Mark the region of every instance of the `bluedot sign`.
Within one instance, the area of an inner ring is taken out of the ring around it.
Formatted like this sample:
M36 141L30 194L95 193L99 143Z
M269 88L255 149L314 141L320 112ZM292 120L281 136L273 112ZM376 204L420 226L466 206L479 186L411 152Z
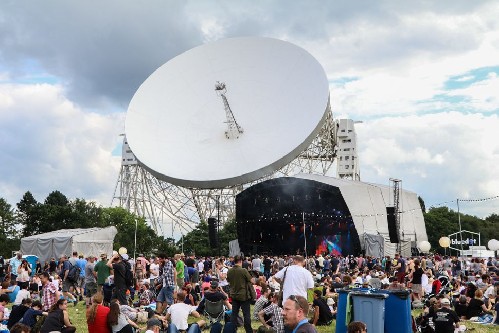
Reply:
M480 233L477 233L465 230L454 233L448 236L450 240L450 244L449 248L456 250L469 250L469 246L480 246Z

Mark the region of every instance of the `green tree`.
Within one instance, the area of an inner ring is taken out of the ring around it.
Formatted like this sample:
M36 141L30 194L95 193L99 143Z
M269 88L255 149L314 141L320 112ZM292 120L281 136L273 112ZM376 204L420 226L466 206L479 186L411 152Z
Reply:
M0 255L5 257L10 258L13 250L18 250L20 244L18 228L15 222L15 216L14 211L11 205L4 199L0 197Z
M203 221L197 225L195 229L183 236L183 243L184 253L194 253L201 256L213 255L217 254L216 249L212 249L209 244L208 229L208 224ZM177 247L180 248L182 240L177 241Z
M31 192L27 191L22 198L16 205L17 206L16 217L17 222L21 225L22 233L22 237L30 236L38 233L41 215L41 205L33 196Z

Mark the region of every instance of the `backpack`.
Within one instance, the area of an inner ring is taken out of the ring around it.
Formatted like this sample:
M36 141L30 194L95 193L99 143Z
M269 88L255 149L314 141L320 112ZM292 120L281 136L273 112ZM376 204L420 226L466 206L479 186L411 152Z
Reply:
M78 265L74 265L70 263L71 266L70 267L67 276L68 281L75 283L77 282L80 275L81 269Z
M124 280L125 278L125 283L128 288L132 287L134 285L133 280L133 275L131 266L129 262L128 261L124 261L125 271Z

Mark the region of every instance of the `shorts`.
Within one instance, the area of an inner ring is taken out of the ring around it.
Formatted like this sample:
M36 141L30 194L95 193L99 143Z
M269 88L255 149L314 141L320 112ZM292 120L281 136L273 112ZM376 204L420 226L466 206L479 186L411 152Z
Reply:
M170 305L173 304L174 287L172 286L166 286L168 287L163 287L160 291L156 299L157 301L162 303L166 302Z
M95 282L88 282L90 283L86 283L85 287L86 287L85 295L88 297L90 297L94 296L97 292L97 283Z
M181 289L183 288L185 284L184 277L177 277L176 280L178 288Z
M77 288L76 284L75 283L70 281L66 279L66 280L63 281L62 286L62 291L65 292L69 292L71 287L76 288Z
M420 284L412 284L411 291L412 289L412 292L421 296L423 294L422 289L422 285Z
M79 288L84 288L85 286L85 277L80 275L78 278L78 280L76 284Z

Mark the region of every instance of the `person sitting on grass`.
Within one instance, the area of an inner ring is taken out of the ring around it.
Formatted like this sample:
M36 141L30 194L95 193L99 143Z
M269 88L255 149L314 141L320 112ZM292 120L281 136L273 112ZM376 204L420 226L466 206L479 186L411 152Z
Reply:
M25 313L31 306L32 302L30 298L27 298L22 300L20 305L14 305L12 308L7 324L7 328L9 328L9 329L22 319Z
M258 332L262 333L266 332L279 333L284 333L284 325L282 313L282 309L278 306L279 298L279 294L272 292L268 295L271 302L272 303L260 311L259 310L258 317L263 326L258 327Z
M43 315L47 316L48 314L47 312L43 312L41 311L42 307L42 303L39 301L35 301L31 303L31 308L26 311L23 316L22 319L23 324L24 324L32 328L35 324L37 321L37 317Z
M113 299L111 302L110 310L107 317L107 323L111 328L113 333L134 333L133 328L140 329L138 325L131 320L121 311L120 307L120 303L118 299Z
M185 292L181 290L177 294L176 303L170 306L167 310L166 320L171 321L168 331L171 333L188 330L189 333L201 332L201 328L204 326L205 322L204 320L200 320L196 323L192 324L189 327L187 320L189 315L190 315L196 318L201 318L200 314L195 310L196 308L192 306L185 303Z
M46 318L41 328L40 333L49 333L54 331L64 333L72 333L76 331L76 327L71 324L67 310L67 300L64 298L60 298L50 309Z
M8 319L6 315L5 314L5 307L10 301L9 297L7 294L4 294L0 295L0 322Z
M86 316L88 328L88 331L94 333L109 333L110 331L109 327L107 324L107 317L111 309L101 304L103 303L103 297L102 293L98 292L93 297L93 301L91 306L87 309Z
M326 326L330 325L333 319L333 315L329 307L326 302L322 297L322 290L314 290L313 295L313 301L312 305L314 310L314 316L310 321L313 325L318 326Z

